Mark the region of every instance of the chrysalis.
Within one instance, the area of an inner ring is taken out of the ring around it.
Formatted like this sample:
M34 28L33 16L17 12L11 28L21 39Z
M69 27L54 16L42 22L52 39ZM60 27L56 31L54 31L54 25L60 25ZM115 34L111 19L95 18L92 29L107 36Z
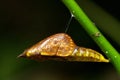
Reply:
M104 56L98 52L94 50L82 47L77 46L71 38L71 37L64 33L60 33L53 35L41 41L34 45L30 48L26 50L21 54L20 53L19 57L25 57L35 60L39 61L46 60L53 60L68 61L77 61L92 62L109 62L109 60L104 58Z

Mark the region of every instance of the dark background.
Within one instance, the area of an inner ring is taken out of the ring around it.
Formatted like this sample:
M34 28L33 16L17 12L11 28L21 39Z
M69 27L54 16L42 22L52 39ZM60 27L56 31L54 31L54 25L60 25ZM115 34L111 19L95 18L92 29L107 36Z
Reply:
M66 25L71 15L70 14L68 10L61 1L62 0L3 0L1 1L0 2L0 80L119 80L119 78L117 72L114 67L111 63L99 63L71 62L63 62L53 61L37 62L32 60L20 58L15 58L20 54L27 48L31 46L44 38L45 38L53 34L64 32L66 28ZM78 22L73 18L70 24L70 27L67 33L71 36L77 45L91 48L96 50L100 52L104 55L104 54L94 42L87 34ZM116 0L112 1L98 0L91 0L91 2L101 7L105 11L114 17L119 21L120 17L119 15L120 13L120 9L119 2ZM103 33L114 46L119 52L119 46L115 40L110 38L105 32L100 29ZM78 3L82 5L80 6L84 9L84 4L81 4L82 1L85 2L82 0L81 1L77 0ZM99 26L95 21L93 17L94 24L95 23L98 27ZM85 5L87 7L91 7L90 5ZM101 14L97 13L97 17ZM91 10L90 12L96 12ZM86 11L88 10L86 7ZM111 33L114 31L110 31ZM93 16L88 16L91 17ZM110 23L105 23L108 24Z

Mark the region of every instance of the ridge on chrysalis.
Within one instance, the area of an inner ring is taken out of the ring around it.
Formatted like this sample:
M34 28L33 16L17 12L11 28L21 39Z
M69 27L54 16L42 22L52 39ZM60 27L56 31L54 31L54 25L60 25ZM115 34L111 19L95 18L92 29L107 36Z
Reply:
M53 60L68 61L77 61L92 62L109 62L109 60L104 58L104 56L98 52L94 50L82 47L77 46L71 38L70 36L69 36L65 33L60 33L53 35L39 42L23 52L23 53L18 56L19 57L24 57L39 61L46 60Z

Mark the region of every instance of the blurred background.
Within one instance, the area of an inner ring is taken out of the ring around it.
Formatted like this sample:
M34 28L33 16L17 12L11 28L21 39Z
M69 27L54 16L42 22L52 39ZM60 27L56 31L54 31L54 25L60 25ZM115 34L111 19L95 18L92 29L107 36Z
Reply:
M51 35L58 33L64 32L66 28L66 25L71 15L67 8L64 5L61 1L62 0L1 0L0 3L0 80L120 80L120 78L117 73L117 72L114 67L111 63L99 63L71 62L67 62L51 61L37 62L32 60L21 58L17 58L18 55L22 53L25 49L33 45L39 41ZM77 2L93 22L101 31L107 38L116 49L120 52L120 48L119 50L120 44L120 21L119 23L120 18L119 13L120 15L120 9L119 11L120 6L118 1L116 0L112 1L98 0L76 0ZM70 28L68 30L67 34L69 34L73 39L77 45L85 47L91 48L100 52L104 55L104 54L94 42L88 35L77 21L73 18L70 24Z

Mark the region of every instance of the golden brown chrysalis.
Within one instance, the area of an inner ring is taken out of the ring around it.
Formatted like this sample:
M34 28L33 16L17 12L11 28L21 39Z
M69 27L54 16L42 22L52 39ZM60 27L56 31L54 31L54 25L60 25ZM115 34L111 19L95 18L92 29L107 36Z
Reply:
M82 47L77 46L71 38L71 37L64 33L60 33L53 35L41 41L34 45L30 48L26 50L21 54L20 53L19 57L25 57L35 60L39 61L46 60L53 60L68 61L77 61L92 62L109 62L109 60L104 58L104 56L98 52L94 50Z

